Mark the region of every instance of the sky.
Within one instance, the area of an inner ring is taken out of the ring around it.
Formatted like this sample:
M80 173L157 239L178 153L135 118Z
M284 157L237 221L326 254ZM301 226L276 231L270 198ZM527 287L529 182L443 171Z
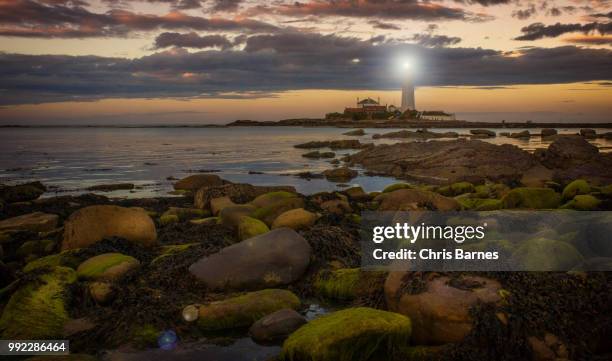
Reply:
M417 85L416 100L418 110L444 110L466 120L511 121L611 122L612 107L612 2L608 0L333 0L269 1L231 0L0 0L0 124L185 124L224 123L237 119L272 120L320 116L353 105L358 97L380 98L381 103L399 105L404 62L411 63L410 71Z

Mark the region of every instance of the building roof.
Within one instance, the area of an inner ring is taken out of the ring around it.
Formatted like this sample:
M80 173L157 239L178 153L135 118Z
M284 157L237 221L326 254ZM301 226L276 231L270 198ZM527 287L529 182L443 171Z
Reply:
M357 104L362 105L378 105L380 104L376 101L368 97L368 98L362 100L357 103Z

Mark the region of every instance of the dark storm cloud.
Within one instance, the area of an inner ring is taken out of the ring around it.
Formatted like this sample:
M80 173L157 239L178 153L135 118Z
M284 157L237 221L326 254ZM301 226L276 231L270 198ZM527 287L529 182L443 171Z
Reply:
M603 34L607 34L612 32L612 22L606 23L602 23L592 22L594 23L580 24L565 24L557 23L553 25L545 25L542 23L534 23L521 29L522 35L515 38L517 40L531 41L549 37L557 37L566 33L579 32L585 33L596 32Z
M462 41L460 37L454 37L443 35L436 35L428 33L422 34L415 34L412 38L412 40L423 46L430 47L442 47L457 44Z
M169 32L159 34L156 38L154 47L158 49L176 46L176 47L197 48L201 49L205 48L218 47L225 49L231 47L233 44L228 38L222 35L212 35L200 36L195 33L187 33L185 34Z
M600 13L590 14L589 16L593 18L605 18L612 19L612 11L608 13Z
M49 101L83 100L113 97L161 97L168 98L221 96L222 94L261 93L303 89L398 89L402 78L396 73L398 56L414 56L418 64L417 80L419 85L438 86L506 86L518 84L541 84L612 80L612 50L592 49L569 46L554 48L528 48L510 56L499 51L479 48L429 48L417 45L386 42L376 45L369 40L312 34L285 33L273 35L255 35L248 37L243 50L203 51L191 53L178 48L135 59L113 58L90 56L69 56L0 54L0 89L3 95L0 100L4 104L31 103Z
M274 26L263 22L248 19L232 20L220 18L208 18L187 15L179 11L174 11L164 15L141 14L119 9L114 9L104 13L94 13L79 5L68 6L66 2L56 2L28 0L15 0L11 1L0 1L0 35L10 36L37 37L49 38L53 37L72 38L118 36L125 36L131 32L138 31L148 31L158 29L184 29L204 31L270 31L278 28Z
M415 0L367 0L361 1L341 0L317 1L312 0L305 2L297 2L288 5L284 4L268 6L260 6L249 10L249 14L273 13L288 16L297 16L301 17L313 15L320 16L333 16L386 19L440 20L457 20L480 21L490 20L490 17L479 14L475 14L458 7L450 7L431 2L423 2Z

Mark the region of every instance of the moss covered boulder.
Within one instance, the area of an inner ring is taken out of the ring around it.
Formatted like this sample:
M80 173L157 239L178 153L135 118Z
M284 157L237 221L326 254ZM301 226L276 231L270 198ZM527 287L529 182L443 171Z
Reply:
M577 195L582 195L587 194L591 192L591 188L587 181L582 179L578 179L573 181L566 186L563 190L562 195L563 199L567 200L571 200Z
M354 299L357 293L357 289L359 285L360 277L360 268L351 268L349 269L339 269L331 271L324 271L319 274L316 279L313 286L316 294L324 298L329 299L345 301Z
M559 207L561 200L561 195L550 188L520 187L512 190L502 198L502 208L507 209L519 208L536 209L551 209Z
M501 209L502 205L502 201L498 199L478 198L473 198L468 195L463 195L455 198L462 206L464 209L476 211L485 211L496 210Z
M237 205L231 200L232 199L228 196L222 196L224 197L219 197L211 199L210 202L210 209L212 213L212 215L217 216L218 216L221 211L225 208Z
M224 182L219 176L212 174L196 174L184 178L178 181L174 185L174 189L177 190L196 191L202 187L206 187L219 186L224 184Z
M281 214L273 221L271 229L286 227L296 230L305 229L313 226L316 221L318 217L317 214L308 211L301 208L297 208L285 212Z
M64 323L70 319L66 307L67 287L76 281L76 272L68 267L55 267L49 272L41 275L35 280L21 286L12 296L4 308L0 321L0 336L4 339L62 339Z
M219 213L219 218L221 223L228 226L235 227L239 224L241 219L245 216L250 216L254 213L255 209L254 205L246 204L240 204L226 207L222 209Z
M162 214L164 215L160 216L159 221L161 225L167 225L175 223L177 223L181 220L180 219L177 215L171 214Z
M62 252L37 259L30 262L25 265L23 269L24 272L30 272L37 269L46 268L51 268L59 266L63 266L75 269L82 261L80 257L78 257L78 250L68 250Z
M387 193L395 191L401 189L410 189L415 188L409 184L405 183L395 183L385 187L382 192L385 193Z
M71 214L64 225L64 236L62 244L63 250L87 247L107 237L119 237L143 246L152 246L156 244L157 236L155 225L153 221L145 210L141 208L128 208L111 205L96 205L82 208Z
M289 198L283 199L273 203L270 205L259 208L253 212L252 217L259 219L266 223L268 226L272 226L273 223L276 218L283 213L290 210L304 207L304 199L297 197L293 197Z
M77 274L79 278L93 280L106 280L110 281L119 279L128 272L138 267L140 263L136 258L119 253L106 253L91 258L80 264L77 269Z
M583 257L571 244L561 241L543 238L524 240L512 255L512 261L520 265L522 269L530 271L566 271L571 269L583 261Z
M295 193L284 191L274 191L276 192L271 192L263 194L257 197L253 201L249 202L254 206L258 208L267 207L272 205L275 203L285 199L298 197Z
M301 327L284 342L281 359L287 361L364 361L377 358L386 359L403 350L408 346L412 328L410 319L400 314L362 307L360 308L351 308L329 314L316 319Z
M360 201L368 200L370 199L370 195L364 191L362 187L357 186L355 187L351 187L344 190L344 192L349 198L353 200Z
M602 201L595 197L586 193L585 195L576 195L573 199L562 206L562 208L567 209L583 210L584 211L597 210L600 205Z
M438 193L447 196L455 196L467 193L471 193L475 191L475 188L473 184L469 182L459 182L446 186L438 188Z
M251 292L235 297L201 306L199 309L199 316L197 324L201 330L209 331L249 327L256 321L265 316L279 310L288 308L293 309L297 309L300 305L300 301L298 297L288 290L274 289L266 289L261 291Z
M246 216L242 216L239 220L238 225L238 234L241 241L260 235L266 233L270 230L267 225L263 222L257 219L250 217Z

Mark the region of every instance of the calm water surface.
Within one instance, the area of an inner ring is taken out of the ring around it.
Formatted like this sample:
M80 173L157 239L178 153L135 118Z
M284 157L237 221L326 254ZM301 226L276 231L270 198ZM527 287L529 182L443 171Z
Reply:
M310 160L300 156L308 150L293 148L295 144L316 140L359 139L363 142L392 143L399 140L371 140L371 134L394 131L398 129L367 129L364 137L349 137L341 134L351 129L286 127L237 127L231 128L0 128L0 183L16 183L32 180L39 180L52 188L46 195L83 193L91 185L125 182L136 184L137 188L134 192L119 191L106 194L112 196L144 197L166 195L172 188L172 181L168 177L180 178L195 172L210 170L216 170L221 177L236 182L244 182L261 185L294 185L300 192L308 194L320 191L338 189L336 184L323 179L307 180L288 175L306 171L320 172L331 167L327 160ZM497 144L510 143L531 151L537 148L547 147L550 142L542 142L539 136L524 140L497 137L486 141ZM349 183L362 186L368 191L379 190L396 180L384 177L371 177L360 175ZM612 149L612 142L597 138L594 143L604 151ZM469 132L464 129L436 129L435 132L456 131L461 134ZM353 152L349 150L336 151L337 157ZM561 133L577 133L575 129L559 129ZM499 133L508 129L492 129ZM539 129L529 129L533 133L539 133ZM265 174L249 174L249 172L262 172Z

